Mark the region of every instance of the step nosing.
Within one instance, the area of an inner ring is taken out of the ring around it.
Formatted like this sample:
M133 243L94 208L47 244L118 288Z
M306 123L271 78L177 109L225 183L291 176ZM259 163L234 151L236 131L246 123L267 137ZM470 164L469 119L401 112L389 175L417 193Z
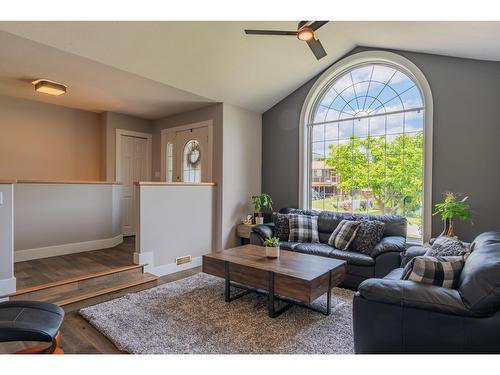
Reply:
M158 277L154 275L145 275L146 276L138 280L130 281L126 283L118 284L114 286L86 293L81 295L77 295L70 297L65 298L51 302L57 305L62 306L74 303L93 298L117 291L124 290L134 286L144 284L158 280Z
M133 265L120 267L104 271L94 273L52 282L31 287L23 288L7 296L9 297L16 297L21 295L44 290L50 289L69 284L101 277L115 274L145 267L145 263L140 265Z

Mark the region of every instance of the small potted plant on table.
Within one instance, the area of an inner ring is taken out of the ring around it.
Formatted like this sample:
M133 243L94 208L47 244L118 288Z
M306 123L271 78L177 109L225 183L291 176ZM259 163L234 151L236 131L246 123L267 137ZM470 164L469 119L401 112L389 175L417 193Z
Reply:
M278 258L280 253L280 242L278 237L269 237L271 238L267 238L264 242L264 244L266 251L266 256L269 258Z
M470 207L467 201L468 197L467 196L460 200L458 194L450 192L446 192L444 202L435 204L435 211L433 214L433 216L440 214L444 224L444 229L440 236L455 237L454 224L453 218L457 217L463 220L471 220L472 214Z
M261 193L261 194L253 196L252 197L252 201L254 205L255 211L255 224L262 224L264 223L264 219L262 215L262 211L263 209L267 209L272 210L272 205L273 203L271 197L266 193Z

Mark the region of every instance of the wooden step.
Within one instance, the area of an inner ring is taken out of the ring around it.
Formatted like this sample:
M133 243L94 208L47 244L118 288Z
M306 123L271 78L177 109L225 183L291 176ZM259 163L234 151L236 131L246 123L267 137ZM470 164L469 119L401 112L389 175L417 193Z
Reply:
M144 265L132 265L78 277L62 280L19 290L10 296L10 300L32 300L53 303L60 306L64 306L87 300L108 294L115 294L115 299L119 291L130 289L144 289L156 285L157 276L148 273L144 273Z
M107 294L115 292L124 290L132 287L149 283L153 283L156 284L158 277L151 274L146 273L141 275L142 277L123 283L110 286L102 289L98 289L84 293L79 293L74 295L60 296L62 297L51 302L59 306L63 306L75 303L81 301L90 299Z
M14 297L24 295L42 290L47 290L70 284L74 284L85 285L84 282L94 279L102 278L119 274L123 273L134 272L138 272L142 273L145 265L131 265L116 268L109 270L104 271L76 277L65 279L43 284L38 285L17 290L16 292L6 296L7 297Z

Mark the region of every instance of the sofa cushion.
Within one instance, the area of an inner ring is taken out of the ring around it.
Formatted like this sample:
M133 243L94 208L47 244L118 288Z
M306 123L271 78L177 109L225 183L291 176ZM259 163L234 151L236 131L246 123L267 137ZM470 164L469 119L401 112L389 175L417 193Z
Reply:
M500 232L486 232L479 235L474 241L474 249L468 258L464 266L460 279L459 292L466 305L472 310L481 314L488 314L492 313L500 308Z
M332 258L334 258L347 261L348 264L351 264L363 266L372 266L376 263L374 259L368 255L362 253L350 251L339 250L334 248L329 256Z
M358 231L361 222L359 221L342 220L337 227L332 233L329 239L328 244L338 249L343 250L347 250L354 239Z
M317 255L321 256L328 257L334 249L334 248L326 244L318 243L300 243L296 246L295 246L293 250L297 252L308 254Z
M295 250L293 249L301 243L295 242L281 241L280 244L280 249L287 250Z
M361 252L370 255L374 248L380 241L382 237L384 229L384 223L380 221L376 220L362 220L359 225L358 230L354 239L350 246L350 250Z
M319 243L318 230L318 221L316 216L302 215L290 214L288 218L289 222L290 231L288 240L291 242L301 242L303 243L308 242L315 243Z
M288 241L289 237L289 224L288 215L286 214L282 214L274 212L272 216L273 221L274 225L274 235L280 239L280 241Z
M403 274L404 268L397 268L393 270L388 274L384 277L384 279L391 280L400 280Z
M437 257L422 256L417 256L410 261L405 267L401 279L448 288L455 289L457 288L465 261L464 256Z

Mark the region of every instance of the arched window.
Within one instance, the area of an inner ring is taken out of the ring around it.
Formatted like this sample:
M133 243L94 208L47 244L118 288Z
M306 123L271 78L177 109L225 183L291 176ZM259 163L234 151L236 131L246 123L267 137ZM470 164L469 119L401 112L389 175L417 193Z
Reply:
M201 182L201 156L202 158L199 141L195 140L191 140L186 143L184 147L183 158L183 181L186 182L197 183Z
M403 214L408 220L408 240L421 241L427 235L424 224L428 208L425 208L425 167L429 162L426 158L426 133L428 126L427 103L422 84L402 60L400 56L393 60L393 53L381 53L385 58L369 58L370 52L351 56L350 61L337 63L319 79L306 101L303 122L303 129L306 140L304 156L304 173L306 190L303 194L304 206L314 209L372 214Z

